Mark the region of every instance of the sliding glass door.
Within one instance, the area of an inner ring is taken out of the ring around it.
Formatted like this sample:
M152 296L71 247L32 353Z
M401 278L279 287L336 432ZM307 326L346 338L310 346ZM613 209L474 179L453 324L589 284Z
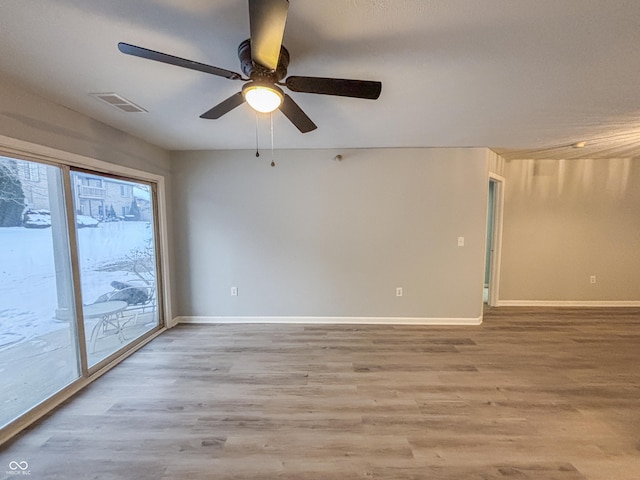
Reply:
M156 238L155 184L56 165L0 156L0 379L0 428L8 427L40 405L39 412L46 409L45 402L77 381L86 378L159 329L163 323L158 292L159 271Z
M152 185L81 171L72 171L71 176L75 216L86 347L89 367L93 366L159 326L155 232Z
M63 191L62 170L57 167L21 160L0 157L0 368L2 383L0 390L0 428L27 412L81 376L78 336L75 319L73 286L67 222Z

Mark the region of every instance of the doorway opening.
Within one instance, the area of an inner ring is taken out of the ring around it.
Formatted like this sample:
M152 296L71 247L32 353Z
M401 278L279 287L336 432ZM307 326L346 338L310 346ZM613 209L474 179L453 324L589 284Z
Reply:
M483 302L488 306L495 306L498 302L500 265L500 252L502 229L503 194L504 178L491 173L489 175L488 195L486 252L485 257L485 270L483 296Z

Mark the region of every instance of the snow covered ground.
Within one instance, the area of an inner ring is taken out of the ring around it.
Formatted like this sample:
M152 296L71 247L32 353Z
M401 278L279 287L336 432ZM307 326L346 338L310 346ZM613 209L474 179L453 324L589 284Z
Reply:
M58 300L51 228L39 229L29 229L21 227L0 228L0 349L24 340L32 339L46 333L63 328L69 325L54 318L58 304ZM82 228L77 231L78 237L82 295L84 304L92 303L102 294L111 290L110 281L118 280L126 282L138 278L130 272L115 269L103 270L105 265L117 263L122 260L135 249L144 249L152 237L152 228L148 222L113 222L100 224L97 228Z

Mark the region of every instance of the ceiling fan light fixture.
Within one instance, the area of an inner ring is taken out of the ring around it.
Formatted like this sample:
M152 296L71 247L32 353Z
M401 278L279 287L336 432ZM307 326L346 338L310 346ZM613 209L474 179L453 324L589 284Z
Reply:
M284 97L282 90L278 87L274 85L263 84L252 82L244 86L242 92L247 103L256 111L262 113L269 113L279 108L283 101Z
M255 111L269 113L277 108L302 133L308 133L318 128L313 122L289 95L284 93L279 85L293 92L349 97L375 100L381 95L382 83L377 81L347 79L323 77L287 76L287 71L290 59L289 53L282 43L290 0L248 0L250 37L238 45L238 57L243 75L232 71L123 42L118 43L118 50L125 54L153 61L214 75L232 80L247 82L242 89L200 115L201 119L217 119L246 102Z

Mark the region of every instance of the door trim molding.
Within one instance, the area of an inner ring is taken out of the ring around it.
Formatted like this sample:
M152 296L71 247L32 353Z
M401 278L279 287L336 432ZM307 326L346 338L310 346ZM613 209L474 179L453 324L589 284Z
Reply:
M488 306L498 306L499 302L500 277L501 267L501 253L503 226L504 198L505 178L492 172L488 172L488 178L489 186L493 182L498 185L494 191L493 231L491 238L493 239L492 252L490 259L489 287ZM489 214L487 201L487 221ZM487 230L486 234L487 242L489 237Z

